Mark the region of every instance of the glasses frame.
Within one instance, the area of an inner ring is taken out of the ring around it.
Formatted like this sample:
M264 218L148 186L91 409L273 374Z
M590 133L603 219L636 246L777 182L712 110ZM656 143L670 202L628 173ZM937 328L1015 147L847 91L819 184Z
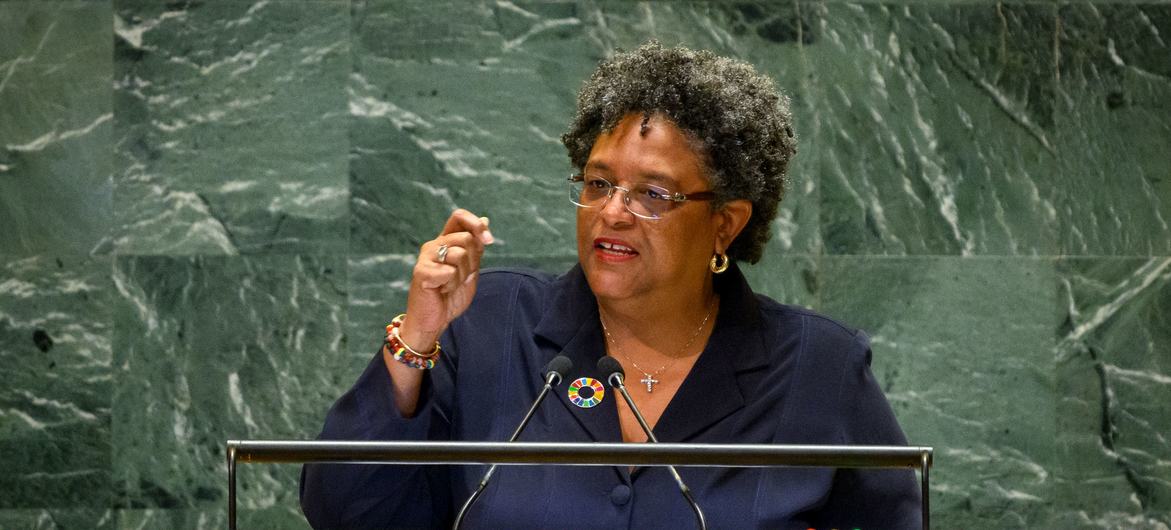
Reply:
M716 199L716 193L711 190L690 193L674 192L660 186L647 184L652 187L663 191L665 196L660 199L669 205L663 214L667 213L676 206L687 201L711 201ZM576 202L571 199L571 203L580 208L599 208L605 205L613 197L615 190L623 190L623 205L629 213L643 219L658 220L662 218L662 214L656 217L641 214L631 209L631 189L615 184L607 179L600 178L609 185L606 198L596 205L587 205ZM585 173L573 173L568 177L567 181L571 187L576 183L585 183Z

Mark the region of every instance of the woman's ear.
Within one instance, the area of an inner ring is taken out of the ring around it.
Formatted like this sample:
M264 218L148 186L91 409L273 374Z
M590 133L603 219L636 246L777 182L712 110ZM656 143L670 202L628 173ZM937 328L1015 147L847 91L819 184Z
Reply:
M727 202L720 209L713 212L713 220L716 224L717 246L716 250L722 253L725 252L746 225L752 214L753 209L751 201L741 199Z

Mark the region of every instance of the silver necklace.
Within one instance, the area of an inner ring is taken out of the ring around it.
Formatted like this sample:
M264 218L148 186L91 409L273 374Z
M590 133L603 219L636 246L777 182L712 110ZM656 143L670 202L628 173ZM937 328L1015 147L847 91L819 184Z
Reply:
M615 341L609 331L599 312L599 318L604 332L616 355L627 361L636 369L644 374L644 378L638 381L646 386L646 391L652 394L654 385L661 382L654 378L674 364L682 355L694 342L710 317L714 304L709 306L707 313L702 321L688 341L669 362L653 372L649 372L640 367L636 362L622 354L618 349Z

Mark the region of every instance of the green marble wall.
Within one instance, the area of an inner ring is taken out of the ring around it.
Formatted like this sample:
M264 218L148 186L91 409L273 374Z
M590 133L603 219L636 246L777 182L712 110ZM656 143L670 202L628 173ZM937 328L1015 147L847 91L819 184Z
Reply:
M457 205L492 217L497 240L486 261L562 271L574 262L572 215L560 183L569 166L556 139L569 121L575 89L599 58L652 37L745 58L773 76L794 98L801 149L766 258L748 272L757 290L829 313L871 332L876 370L912 442L937 447L932 507L938 528L1167 528L1171 523L1171 161L1171 5L1161 2L704 2L391 0L158 2L146 0L0 1L0 380L0 528L222 528L225 524L225 438L311 438L329 403L351 383L380 340L380 325L403 306L411 255ZM251 528L301 528L295 466L244 466L241 471L242 521Z

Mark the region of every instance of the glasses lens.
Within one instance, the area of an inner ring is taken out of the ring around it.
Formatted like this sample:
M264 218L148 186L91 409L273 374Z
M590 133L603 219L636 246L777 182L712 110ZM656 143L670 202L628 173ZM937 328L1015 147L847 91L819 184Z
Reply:
M569 197L572 203L580 207L587 207L588 205L584 204L581 198L584 185L584 183L580 181L571 179L569 182Z
M676 203L670 199L671 193L667 190L657 186L646 184L639 184L629 190L622 188L624 195L623 201L628 211L639 217L649 219L658 219ZM613 195L616 186L604 178L578 175L570 178L569 182L571 202L579 207L592 208L602 205Z
M640 216L655 219L659 218L674 204L670 199L670 192L657 186L646 184L640 184L633 188L629 195L630 199L629 207L633 213Z
M579 180L570 180L570 200L576 205L583 207L594 207L605 201L613 188L612 184L605 180L600 178L586 176Z

